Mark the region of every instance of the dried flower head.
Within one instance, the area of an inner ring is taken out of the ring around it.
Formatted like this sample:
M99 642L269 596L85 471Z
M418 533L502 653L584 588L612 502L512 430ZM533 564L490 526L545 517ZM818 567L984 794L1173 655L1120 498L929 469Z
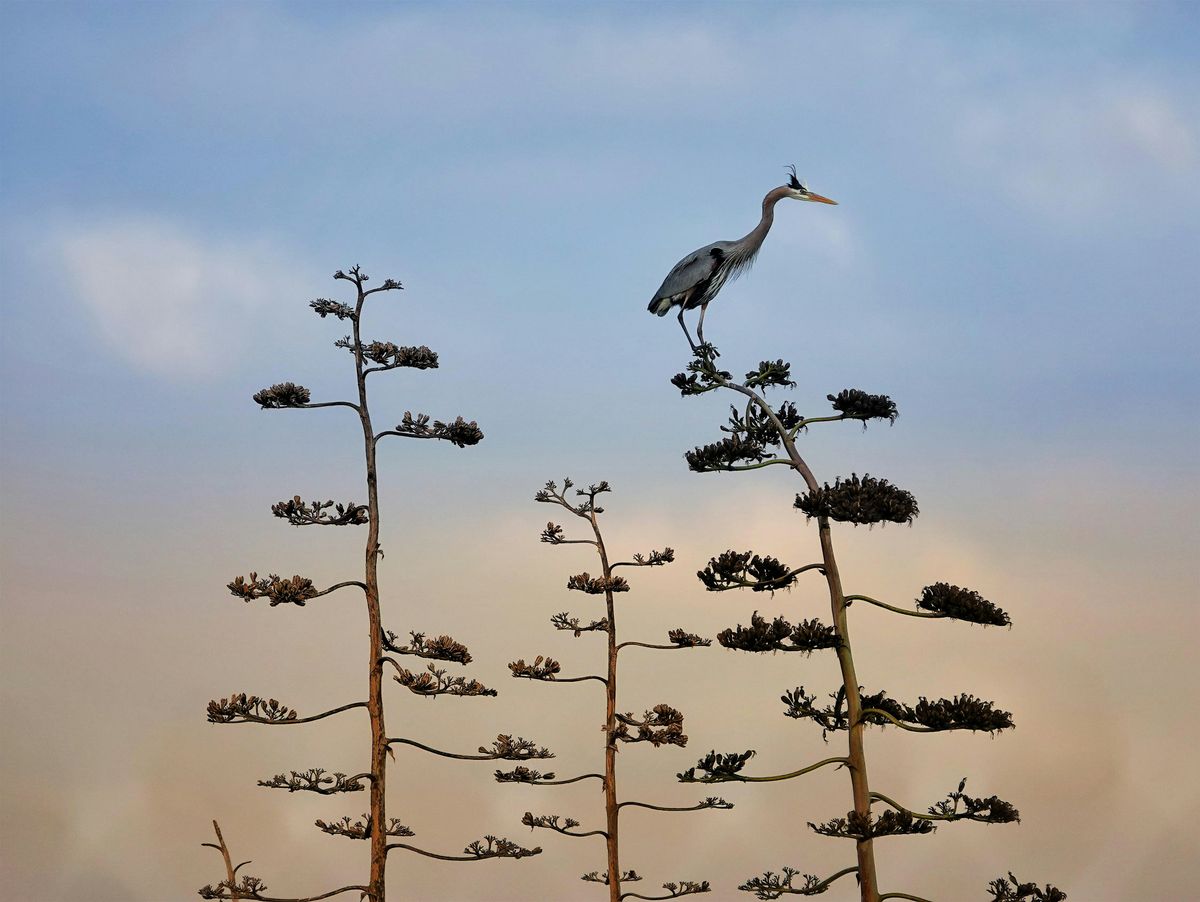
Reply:
M518 761L555 758L555 755L546 748L537 746L535 742L519 737L515 739L510 734L499 734L490 748L481 746L478 751L482 754L486 754L497 759Z
M717 634L717 640L723 647L753 652L798 651L807 654L819 649L836 648L840 643L834 627L822 625L817 619L802 621L793 627L782 615L769 623L755 611L752 615L750 627L744 627L740 624L734 629L727 629Z
M696 766L677 774L677 779L681 782L696 782L707 783L740 781L740 772L748 760L756 754L756 750L748 750L742 753L730 753L722 754L711 751L697 762ZM703 772L702 776L696 777L696 770Z
M250 902L254 900L265 900L264 894L268 888L265 882L258 877L243 875L240 879L232 881L228 879L221 881L215 885L207 885L198 890L198 895L204 900L227 900L236 898Z
M994 733L1001 730L1014 728L1011 713L996 708L993 702L976 698L972 695L964 693L949 699L943 698L933 702L924 697L920 697L918 703L911 708L911 716L904 719L933 730L967 730Z
M682 648L695 647L704 647L711 646L713 641L688 632L681 628L669 629L668 636L669 641L674 645Z
M745 385L750 388L783 387L794 387L796 383L790 379L790 363L781 359L774 361L761 361L756 371L747 372Z
M912 494L891 484L885 479L877 479L866 474L860 479L855 473L847 480L837 479L832 487L827 483L821 488L796 496L795 507L801 510L809 517L827 517L836 521L868 525L885 522L910 523L919 513L917 503Z
M438 368L438 354L425 346L398 346L391 342L375 341L362 346L362 357L378 365L374 370L388 370L400 367L423 369Z
M760 443L740 435L732 435L714 443L696 447L684 455L688 468L695 472L710 472L730 469L736 466L759 463L772 456L771 452Z
M534 815L530 812L524 813L521 823L532 830L538 828L551 830L569 835L568 831L575 827L580 826L580 822L570 817L564 818L560 825L558 815Z
M366 840L372 835L372 822L369 814L363 814L359 820L353 822L348 815L337 821L326 822L319 819L315 821L315 825L322 831L330 835L338 835L353 839ZM387 836L404 837L410 837L415 835L411 829L404 825L397 819L391 818L384 832Z
M406 645L397 645L398 637L394 632L385 631L383 646L386 651L403 655L413 655L428 659L447 661L464 665L470 663L472 658L467 647L446 634L434 638L427 638L425 633L410 631L411 642Z
M467 421L459 415L451 424L435 419L430 426L430 415L419 413L414 417L411 412L406 411L401 422L394 428L397 434L407 437L426 439L438 439L447 441L460 448L478 444L485 437L475 421Z
M265 781L258 781L259 786L270 788L283 788L290 792L307 791L325 795L347 792L361 791L366 788L359 777L348 777L343 773L329 774L319 767L302 772L291 771L289 776L278 774Z
M649 742L656 747L664 745L686 746L688 737L683 734L684 715L679 711L666 704L660 704L644 714L640 719L629 713L615 715L618 724L613 733L612 740L630 743L637 742ZM631 734L630 727L637 730L636 735Z
M915 818L911 812L888 809L876 817L870 814L863 815L855 811L848 812L846 818L835 818L819 825L809 822L808 826L815 832L825 836L854 839L860 841L891 835L918 835L932 833L937 829L929 820Z
M609 874L607 870L603 874L593 871L582 875L580 879L584 881L600 883L604 885L609 885ZM621 873L620 883L633 882L637 882L643 879L634 869Z
M577 639L584 631L600 631L607 632L609 623L607 618L593 620L587 625L582 625L579 619L570 615L569 612L561 612L552 616L550 620L556 630L571 631Z
M679 882L670 882L662 884L662 888L668 891L668 897L653 897L656 898L679 898L688 895L711 892L711 887L708 881L694 882L696 881L681 881Z
M628 583L623 577L615 576L607 579L603 576L592 578L588 572L568 577L567 589L579 591L589 594L604 594L608 592L627 592L630 588Z
M227 698L209 701L207 709L207 720L212 723L232 723L243 722L278 723L296 720L298 716L295 710L283 705L276 700L243 693L236 693Z
M481 840L476 840L465 847L464 853L480 860L495 858L509 858L518 859L543 853L541 847L525 848L505 838L497 837L493 835L487 835Z
M654 549L646 555L639 553L633 554L633 563L637 566L662 566L675 561L675 553L672 548L667 547L660 551Z
M336 317L340 320L355 320L356 316L354 309L346 304L325 298L320 298L310 302L310 307L323 319L331 315Z
M786 894L815 895L823 893L828 884L816 875L802 874L796 869L784 866L780 876L771 871L765 872L762 877L751 878L737 888L740 890L754 893L758 900L776 900ZM794 883L796 876L801 877L802 884Z
M672 385L679 389L682 396L697 395L717 389L733 378L731 373L718 369L715 364L715 359L721 355L714 346L706 344L696 350L695 356L687 365L685 373L676 374L671 380Z
M428 664L426 672L416 674L404 668L398 668L394 680L416 694L428 697L447 695L463 697L488 696L496 696L498 691L488 688L478 681L460 676L451 678L446 676L446 671L433 664Z
M1006 626L1011 625L1011 619L1007 613L972 590L940 582L925 587L916 602L918 608L940 614L946 617L983 625Z
M311 396L309 389L291 382L286 382L273 385L254 394L252 399L263 409L277 409L302 407L308 404Z
M889 396L881 394L869 394L858 389L844 389L836 396L831 394L827 396L834 409L849 418L862 420L865 426L868 419L886 419L892 424L898 416L897 406Z
M526 664L523 658L508 665L513 677L539 680L552 681L561 671L561 665L553 659L539 655L534 660L532 664Z
M294 526L318 525L339 526L366 524L369 520L368 506L351 503L335 505L333 501L304 502L297 494L292 499L278 502L272 506L271 511L277 517L288 520ZM327 512L330 507L335 508L333 514Z
M281 604L293 604L304 607L306 601L320 594L310 579L295 575L289 579L281 579L277 574L270 574L268 578L258 579L256 572L251 572L248 579L238 576L226 586L234 596L241 598L247 602L260 598L268 598L272 607Z
M724 591L740 588L749 588L753 591L773 591L790 587L794 583L797 573L789 570L787 566L774 557L757 555L751 551L739 552L729 550L711 559L705 569L698 571L697 576L709 591Z
M502 783L518 783L535 784L541 781L551 781L555 779L555 773L551 772L543 773L521 765L510 771L506 772L498 769L494 772L495 780Z
M1021 882L1010 872L1006 878L1002 877L992 881L989 885L989 890L992 895L992 902L1065 902L1067 894L1051 885L1047 884L1044 889L1033 883Z
M964 793L966 778L962 778L956 791L950 792L945 800L936 803L928 809L929 814L949 820L969 820L994 824L1006 824L1020 821L1019 811L1014 805L994 795L986 798L975 798Z

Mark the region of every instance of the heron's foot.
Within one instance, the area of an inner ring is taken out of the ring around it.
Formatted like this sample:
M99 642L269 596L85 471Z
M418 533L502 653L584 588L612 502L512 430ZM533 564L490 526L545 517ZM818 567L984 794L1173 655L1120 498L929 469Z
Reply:
M720 356L718 349L713 344L703 341L697 346L692 346L693 354L696 358L711 362Z

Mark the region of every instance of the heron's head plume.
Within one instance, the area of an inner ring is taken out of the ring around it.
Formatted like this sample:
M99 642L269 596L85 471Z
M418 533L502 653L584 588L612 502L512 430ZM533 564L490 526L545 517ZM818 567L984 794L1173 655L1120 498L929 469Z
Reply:
M806 186L798 177L795 165L791 164L787 168L789 175L789 180L786 186L790 193L789 195L794 199L836 205L836 201L812 192Z

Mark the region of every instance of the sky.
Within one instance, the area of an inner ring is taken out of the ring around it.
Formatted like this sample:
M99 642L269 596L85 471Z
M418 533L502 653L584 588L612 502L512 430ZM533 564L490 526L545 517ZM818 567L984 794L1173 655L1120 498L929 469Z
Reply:
M385 624L395 631L449 632L472 649L470 674L501 691L493 700L387 697L390 731L460 752L513 732L552 747L560 775L596 769L602 700L586 685L513 684L506 662L550 653L576 674L602 665L601 644L550 629L553 612L591 613L564 581L595 562L536 540L549 514L531 496L549 478L612 482L606 534L621 555L672 545L674 566L635 574L621 614L621 636L654 641L676 625L710 636L754 612L827 618L818 582L772 596L705 593L693 574L721 550L751 548L799 565L817 552L788 473L690 474L682 452L720 437L725 398L681 398L668 382L689 356L676 324L644 310L668 269L689 249L747 233L787 164L838 206L783 203L753 271L723 289L705 329L734 373L776 357L790 360L801 412L826 413L825 395L851 386L892 395L901 413L894 427L832 424L805 435L801 449L821 480L869 471L913 491L922 510L914 526L834 531L847 589L904 605L937 580L973 587L1013 615L1010 631L852 611L856 661L865 685L902 699L973 692L1013 712L1018 729L995 737L868 732L872 786L920 810L968 776L968 792L1006 797L1023 812L1020 826L946 825L931 836L877 842L882 887L939 900L979 899L1001 873L1062 887L1073 902L1156 902L1199 880L1195 704L1198 291L1200 287L1200 13L1189 3L815 4L30 3L0 3L0 536L2 749L0 883L30 902L185 899L221 877L210 821L277 895L306 895L362 879L366 850L315 831L311 820L358 814L357 801L264 791L254 781L290 769L360 770L365 728L353 715L286 729L207 725L205 703L238 690L274 696L306 714L361 695L364 612L337 594L295 609L242 605L223 588L238 573L301 573L322 585L356 577L362 533L290 529L268 507L294 495L350 500L364 496L357 426L335 411L260 412L249 396L271 383L295 380L330 401L354 388L338 324L311 315L312 298L349 299L331 273L355 264L406 289L370 302L367 336L438 350L441 368L384 375L371 388L376 421L397 423L405 411L478 420L487 437L474 449L398 440L380 453ZM497 786L489 767L410 752L390 770L390 803L425 847L451 853L487 832L545 848L538 858L464 865L392 857L388 882L394 898L472 902L599 897L577 874L604 867L600 845L521 828L523 811L571 815L590 828L604 815L594 788ZM755 773L786 772L831 754L817 731L779 716L784 689L836 687L833 659L746 655L716 647L623 660L620 708L639 711L663 700L685 711L688 748L621 752L622 793L676 806L707 794L673 779L706 751L756 749ZM720 786L733 811L625 815L622 858L654 888L669 879L711 880L714 899L748 898L735 885L783 864L823 875L847 866L853 851L804 827L850 807L845 775L824 771L787 784Z

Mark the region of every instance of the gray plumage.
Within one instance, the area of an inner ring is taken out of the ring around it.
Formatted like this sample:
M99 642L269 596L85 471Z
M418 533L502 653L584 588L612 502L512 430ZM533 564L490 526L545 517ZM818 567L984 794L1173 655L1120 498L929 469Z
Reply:
M650 303L648 310L660 316L666 315L673 306L680 306L685 310L691 310L712 300L727 281L734 278L751 265L761 246L761 241L750 247L745 246L745 238L740 241L719 241L699 249L683 258L670 272Z
M674 266L648 305L649 312L663 317L674 307L679 307L679 321L694 352L696 348L683 320L683 312L699 307L701 311L697 331L699 342L703 344L702 326L707 305L713 300L727 281L736 277L752 264L773 222L775 205L780 199L789 198L832 204L836 202L811 192L799 181L792 166L789 184L773 189L764 197L760 222L749 234L735 241L719 241L705 246L687 255Z

